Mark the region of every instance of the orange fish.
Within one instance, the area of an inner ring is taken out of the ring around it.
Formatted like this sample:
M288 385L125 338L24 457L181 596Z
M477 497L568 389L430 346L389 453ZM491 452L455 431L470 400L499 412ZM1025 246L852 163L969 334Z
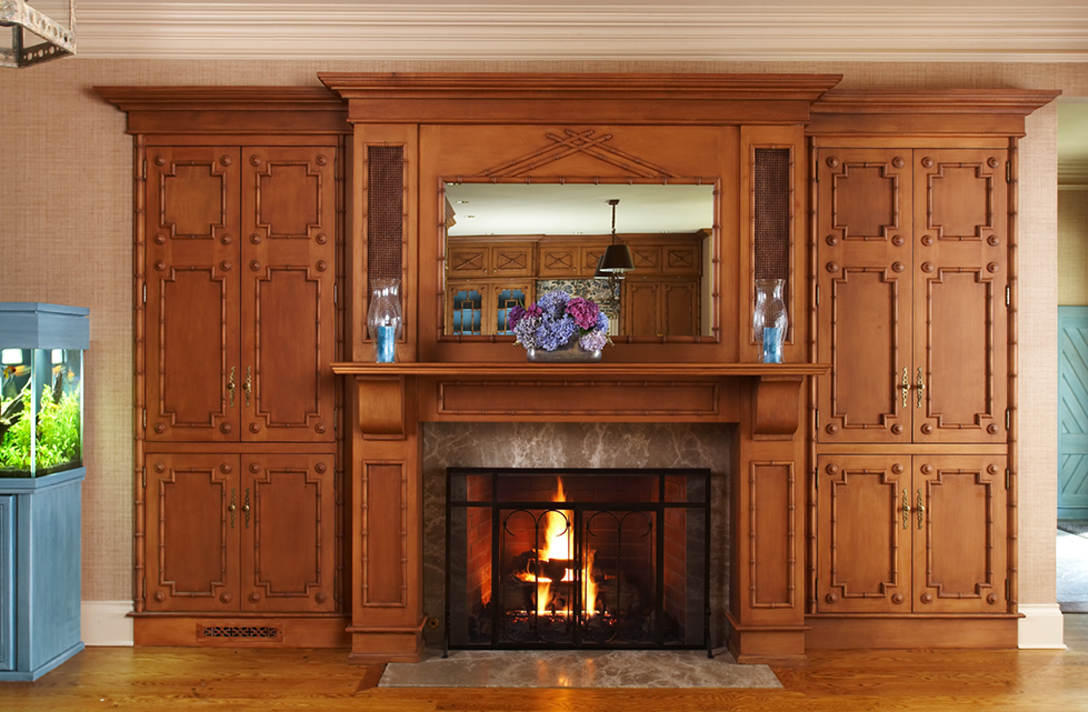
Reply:
M10 365L4 368L3 375L5 379L9 379L25 375L30 371L29 366L19 364L21 365Z

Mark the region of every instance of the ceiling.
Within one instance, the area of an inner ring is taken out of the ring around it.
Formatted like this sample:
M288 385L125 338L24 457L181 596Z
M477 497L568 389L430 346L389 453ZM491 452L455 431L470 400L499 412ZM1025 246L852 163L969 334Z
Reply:
M765 61L1088 61L1088 4L1080 0L852 0L840 4L807 0L674 0L344 0L325 2L298 0L235 0L231 2L202 2L194 0L78 0L76 25L78 56L92 58L200 58L440 60L475 59ZM68 0L30 0L30 4L54 19L67 18Z

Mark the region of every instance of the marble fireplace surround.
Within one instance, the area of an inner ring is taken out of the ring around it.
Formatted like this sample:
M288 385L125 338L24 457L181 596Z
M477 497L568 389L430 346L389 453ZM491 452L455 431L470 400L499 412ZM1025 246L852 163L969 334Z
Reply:
M455 362L333 363L335 373L348 377L351 396L352 626L352 662L419 662L426 645L425 631L441 632L443 543L442 497L434 488L443 488L445 465L566 466L593 464L694 466L712 469L712 639L715 646L725 645L739 663L795 660L804 657L805 475L804 384L827 367L816 364L639 363L553 364ZM524 448L526 442L547 443L538 448Z
M425 632L428 648L441 648L445 621L440 619L444 610L446 471L447 467L562 468L710 468L711 532L721 533L712 537L710 550L711 632L712 642L725 640L725 615L728 599L729 516L728 505L731 458L732 425L694 423L612 423L590 422L506 423L461 423L440 422L423 424L423 576L424 606L430 617L439 620L439 626Z

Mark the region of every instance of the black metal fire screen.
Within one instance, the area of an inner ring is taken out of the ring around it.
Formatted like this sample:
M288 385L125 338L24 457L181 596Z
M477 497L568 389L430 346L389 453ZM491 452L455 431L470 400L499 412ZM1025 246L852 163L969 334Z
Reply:
M711 649L709 629L710 471L706 469L578 469L448 468L447 472L445 649L657 649Z

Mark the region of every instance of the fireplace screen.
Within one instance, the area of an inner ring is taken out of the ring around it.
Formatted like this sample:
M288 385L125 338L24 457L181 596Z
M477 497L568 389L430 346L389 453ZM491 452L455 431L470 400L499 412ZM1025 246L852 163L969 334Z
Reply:
M448 468L447 477L446 649L482 649L591 648L597 649L704 648L710 653L709 617L710 471L706 469L546 469Z

